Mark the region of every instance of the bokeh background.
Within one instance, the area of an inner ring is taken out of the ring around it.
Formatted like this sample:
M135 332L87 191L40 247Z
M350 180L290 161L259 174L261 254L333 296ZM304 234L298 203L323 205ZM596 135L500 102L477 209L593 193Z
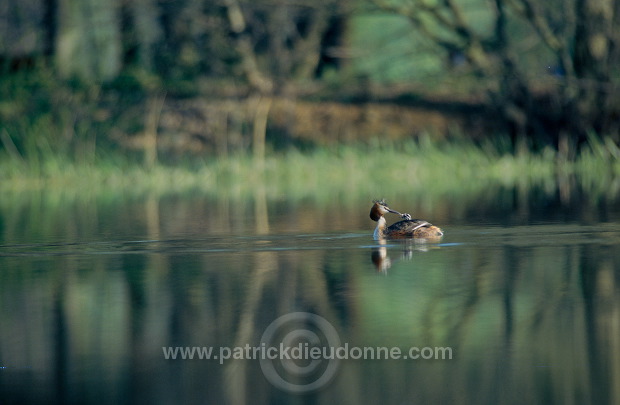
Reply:
M620 0L1 0L0 5L0 404L266 403L620 404L620 86ZM346 361L330 385L303 396L280 391L266 380L256 361L164 360L162 346L256 346L267 325L289 312L311 312L326 318L350 346L453 346L453 361L407 362ZM446 232L439 244L374 242L369 201L385 197L393 208L433 222Z
M1 154L32 161L50 154L88 161L107 153L129 156L133 150L142 152L147 163L251 150L262 156L268 150L292 147L304 149L344 142L412 138L425 134L435 138L462 136L472 139L503 137L509 150L538 150L549 146L571 160L590 137L599 137L610 153L617 153L620 103L618 97L620 55L617 0L556 0L540 3L529 0L392 0L296 1L186 0L171 1L9 0L0 5Z

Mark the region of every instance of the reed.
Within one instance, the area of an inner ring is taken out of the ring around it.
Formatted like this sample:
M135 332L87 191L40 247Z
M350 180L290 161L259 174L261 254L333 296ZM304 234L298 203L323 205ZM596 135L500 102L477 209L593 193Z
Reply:
M234 196L253 195L259 190L274 198L313 198L327 201L337 198L389 196L399 190L438 196L464 194L494 186L512 187L551 186L562 179L571 178L588 192L617 196L620 176L620 152L615 144L593 137L588 147L572 162L560 160L551 149L536 153L514 154L503 152L497 144L488 143L481 145L465 140L435 142L425 139L394 143L373 142L364 144L344 145L305 152L296 149L268 153L259 167L251 154L230 155L225 158L212 158L175 165L160 163L148 166L117 155L99 156L81 160L63 158L62 154L46 153L30 154L28 159L12 154L6 147L0 158L0 190L4 194L29 190L61 191L65 194L87 194L91 195L121 193L125 195L164 194L191 192ZM45 145L38 145L38 149L45 150Z

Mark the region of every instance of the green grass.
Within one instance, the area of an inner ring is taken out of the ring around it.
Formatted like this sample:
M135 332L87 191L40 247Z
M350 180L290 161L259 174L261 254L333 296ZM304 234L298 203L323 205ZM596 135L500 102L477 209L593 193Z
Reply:
M327 202L336 198L371 198L406 193L420 193L436 196L461 195L479 191L492 186L515 187L530 187L535 185L551 188L564 179L575 181L587 192L599 195L616 196L620 187L620 154L615 144L593 139L574 162L560 160L552 150L518 155L500 152L500 148L489 144L480 146L468 141L434 143L422 140L402 143L343 146L303 153L294 149L285 152L268 154L262 164L258 164L251 156L243 154L222 159L214 158L191 164L170 165L160 164L150 168L126 158L111 156L78 161L49 154L42 158L26 160L3 151L0 157L0 192L4 195L32 190L46 190L75 196L109 194L137 195L197 192L221 196L240 197L253 195L257 192L265 193L272 198L317 199Z
M609 138L603 139L593 136L574 161L563 160L551 149L521 154L511 153L504 137L478 145L464 136L448 141L435 141L423 136L415 140L387 142L378 139L373 142L320 148L304 152L294 149L268 153L263 163L257 165L250 153L236 153L225 159L211 158L174 165L161 163L148 168L139 153L113 149L120 148L109 135L119 128L132 134L145 123L140 109L124 114L125 106L143 103L145 94L105 92L97 87L74 88L56 81L51 73L43 71L37 75L23 74L0 82L0 199L31 191L50 193L77 198L106 195L140 196L146 194L162 195L195 192L220 196L242 197L266 193L270 198L311 199L328 203L334 199L387 198L397 195L429 196L429 201L437 198L470 196L491 187L523 188L539 186L549 191L568 181L594 196L616 197L620 186L620 150Z

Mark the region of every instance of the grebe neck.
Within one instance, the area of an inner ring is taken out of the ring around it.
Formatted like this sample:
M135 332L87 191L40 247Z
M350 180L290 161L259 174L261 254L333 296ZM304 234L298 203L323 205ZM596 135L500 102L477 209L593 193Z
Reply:
M382 216L378 219L377 224L373 236L375 240L378 240L383 238L383 233L386 226L386 222L385 218Z

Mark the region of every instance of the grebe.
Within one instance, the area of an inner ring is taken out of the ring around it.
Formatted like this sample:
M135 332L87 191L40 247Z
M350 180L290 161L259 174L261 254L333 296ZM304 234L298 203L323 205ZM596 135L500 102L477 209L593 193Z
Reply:
M402 214L397 211L390 209L382 199L381 201L375 201L370 213L370 218L378 223L374 233L374 239L388 239L411 238L440 239L443 235L442 230L426 221L417 219L411 219L410 214ZM386 228L386 221L384 217L385 213L393 213L401 216L404 220L395 223Z

